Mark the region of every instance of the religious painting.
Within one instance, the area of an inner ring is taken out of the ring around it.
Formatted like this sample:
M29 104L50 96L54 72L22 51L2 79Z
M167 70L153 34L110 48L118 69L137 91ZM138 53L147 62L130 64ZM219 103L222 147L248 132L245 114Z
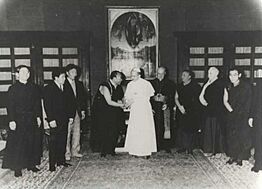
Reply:
M158 48L158 39L159 35L158 28L158 8L151 8L117 7L108 7L108 47L109 72L116 70L123 72L130 80L131 70L135 67L143 68L146 79L154 78L156 75L156 71L158 64L159 49Z

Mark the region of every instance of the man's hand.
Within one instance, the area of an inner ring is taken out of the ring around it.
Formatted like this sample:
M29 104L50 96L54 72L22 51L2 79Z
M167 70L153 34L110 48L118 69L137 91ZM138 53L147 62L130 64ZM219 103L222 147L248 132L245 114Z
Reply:
M13 130L13 132L16 128L16 122L15 121L11 121L10 123L9 121L9 126L10 130Z
M184 106L180 106L178 107L181 113L184 114L186 113Z
M81 111L81 120L84 120L85 118L85 111Z
M252 127L253 127L253 118L249 118L248 121L249 126Z
M37 117L37 124L39 128L41 125L41 121L40 117Z
M167 104L163 104L162 109L162 110L166 110L167 108Z
M73 118L69 118L69 123L67 124L72 125L74 121L74 119Z
M49 121L50 128L56 128L57 126L56 121L54 120L50 122Z

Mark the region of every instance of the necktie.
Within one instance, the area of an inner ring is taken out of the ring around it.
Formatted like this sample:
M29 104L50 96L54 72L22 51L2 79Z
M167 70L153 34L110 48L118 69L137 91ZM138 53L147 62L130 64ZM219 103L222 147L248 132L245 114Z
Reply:
M62 90L60 91L63 91L63 85L61 83L59 88Z
M76 95L76 88L75 81L72 81L71 84L75 97Z

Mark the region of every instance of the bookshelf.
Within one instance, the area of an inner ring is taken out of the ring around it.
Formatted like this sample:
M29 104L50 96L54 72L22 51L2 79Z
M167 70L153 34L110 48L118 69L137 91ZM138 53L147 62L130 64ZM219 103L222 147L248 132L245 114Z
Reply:
M90 87L90 75L89 71L90 65L90 40L91 36L90 32L0 32L0 129L8 127L7 102L7 92L9 87L17 81L14 74L15 68L19 65L24 64L31 67L32 72L31 74L31 78L34 82L42 87L52 80L51 72L56 67L64 67L70 63L78 65L81 67L81 75L80 80L82 80L88 94L87 104L90 106L91 102Z
M52 71L54 68L61 67L65 67L69 64L72 64L79 65L80 60L79 49L78 47L42 47L41 50L41 56L43 67L43 77L44 85L48 84L51 80L52 82Z
M222 78L228 79L228 71L230 67L235 66L241 68L244 72L246 78L250 80L250 82L255 83L258 79L262 79L262 32L258 31L248 32L250 31L230 31L228 32L223 31L219 32L175 32L174 34L177 47L177 63L178 76L177 80L179 83L181 74L184 69L191 69L195 73L196 79L200 84L204 83L207 79L207 71L210 66L214 66L219 68Z

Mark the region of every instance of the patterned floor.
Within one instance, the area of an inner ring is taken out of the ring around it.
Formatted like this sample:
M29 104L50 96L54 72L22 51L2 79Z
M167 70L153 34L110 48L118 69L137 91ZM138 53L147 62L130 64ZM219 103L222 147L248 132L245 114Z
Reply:
M245 161L242 167L235 165L230 166L225 163L228 158L222 154L216 157L205 157L201 151L195 150L193 155L179 154L174 151L170 154L163 152L155 154L149 159L135 158L125 153L121 153L114 157L109 156L105 158L101 158L97 153L87 153L82 159L72 159L71 162L74 166L67 168L60 167L56 172L50 173L48 170L48 161L45 157L40 167L41 169L40 173L33 173L29 171L23 171L23 178L14 178L11 171L0 172L0 188L32 188L36 189L49 188L53 189L74 188L118 189L141 188L163 188L167 189L171 188L188 189L194 188L198 189L213 188L223 189L230 188L237 188L241 189L248 188L262 188L262 173L255 174L249 170L252 166L252 162Z
M252 158L251 157L249 161L243 161L243 165L241 167L235 164L231 165L225 164L228 159L225 154L221 154L218 156L207 157L211 165L222 175L223 175L230 184L232 188L245 189L261 189L262 187L262 172L256 173L250 171L253 166L254 162L254 159Z

